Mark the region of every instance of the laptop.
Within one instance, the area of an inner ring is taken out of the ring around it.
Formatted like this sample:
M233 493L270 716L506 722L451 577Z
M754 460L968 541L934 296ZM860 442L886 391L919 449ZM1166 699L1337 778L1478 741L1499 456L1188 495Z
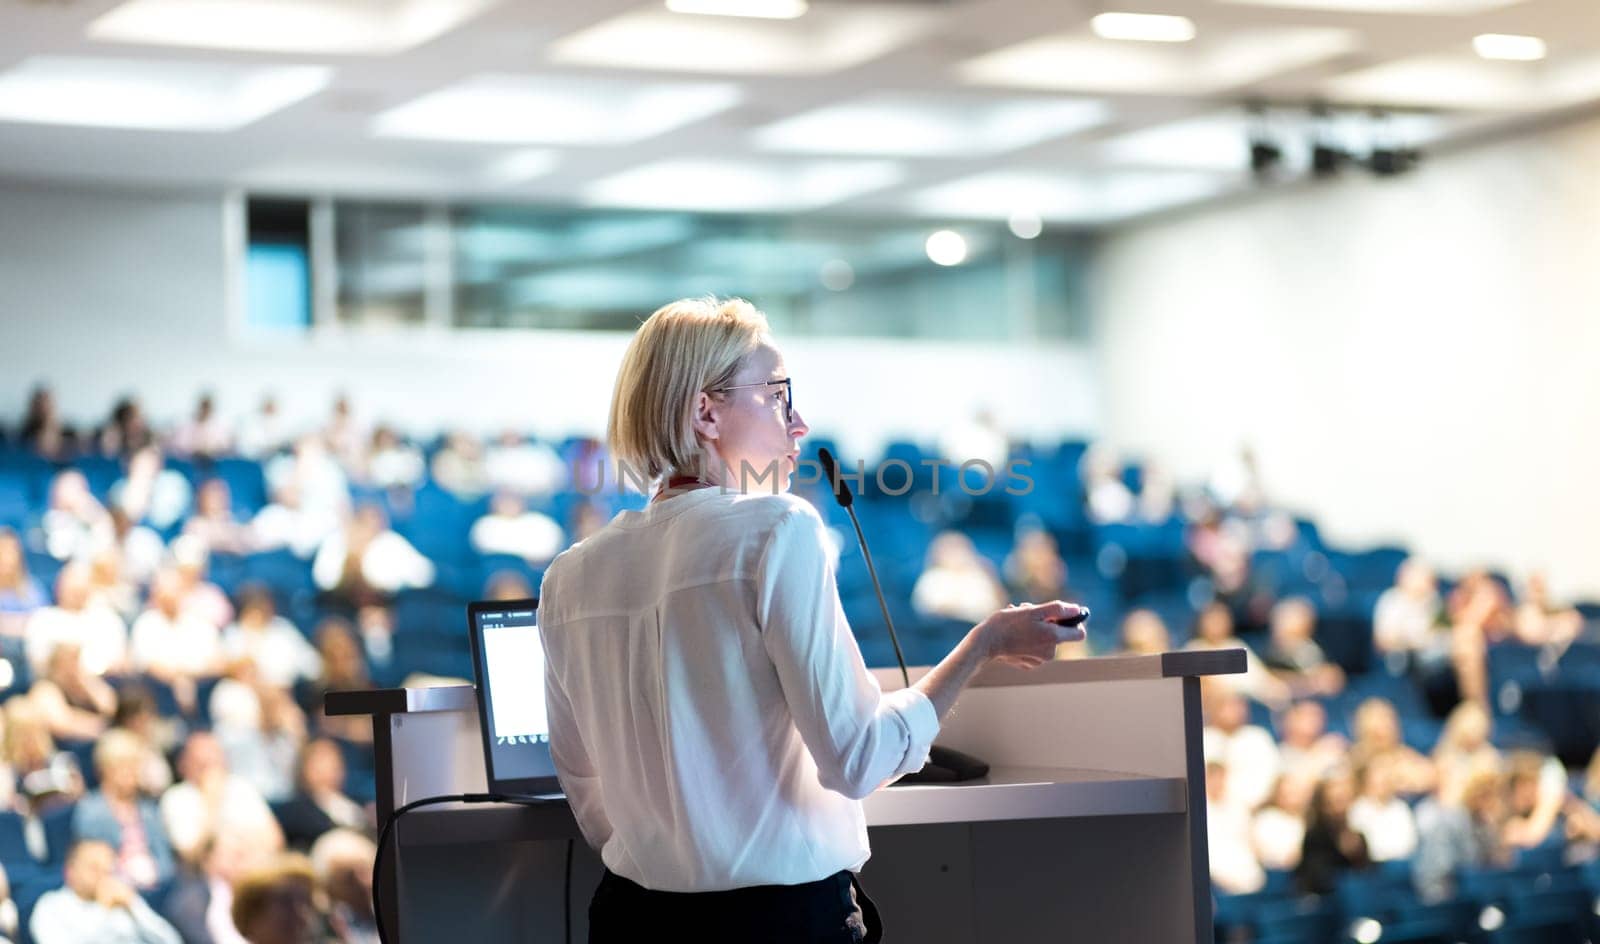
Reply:
M545 655L537 624L537 598L506 601L479 601L468 605L468 619L488 790L492 793L548 798L561 796L561 789L550 752L549 731L545 700Z

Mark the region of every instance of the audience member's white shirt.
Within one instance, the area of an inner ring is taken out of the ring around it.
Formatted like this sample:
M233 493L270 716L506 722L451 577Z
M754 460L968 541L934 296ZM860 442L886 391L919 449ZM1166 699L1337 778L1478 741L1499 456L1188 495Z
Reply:
M232 919L233 890L229 883L217 877L209 877L208 882L210 896L205 916L205 926L212 939L213 944L249 944L248 940L239 932Z
M1403 800L1396 797L1381 805L1368 796L1360 796L1352 802L1348 816L1349 825L1365 837L1369 856L1374 861L1390 861L1410 858L1415 852L1418 844L1418 835L1415 817L1412 810Z
M426 471L424 459L420 451L408 446L395 447L372 453L367 462L367 480L373 487L388 488L399 486L414 486L422 480Z
M1375 607L1373 624L1375 641L1384 651L1416 651L1426 648L1432 639L1434 628L1440 609L1440 601L1436 595L1426 599L1418 599L1393 586L1381 594Z
M1251 838L1255 852L1262 867L1273 870L1293 870L1300 861L1306 828L1304 819L1278 807L1269 806L1257 811L1251 822Z
M431 561L416 550L404 537L393 531L386 531L372 540L362 555L360 563L362 578L378 591L392 593L403 589L427 587L433 582L435 570ZM319 550L313 564L313 576L317 586L329 591L338 585L343 574L346 556L346 538L342 531L330 535Z
M547 515L532 511L527 511L519 515L507 516L491 514L480 518L471 529L470 540L475 550L482 554L504 554L517 556L536 563L548 562L565 547L565 534L560 525Z
M973 623L979 622L1007 604L994 577L980 569L935 567L925 570L916 581L912 594L912 606L921 614L969 621Z
M112 909L93 901L85 901L69 888L63 887L46 893L36 903L29 924L29 931L36 944L184 944L178 932L136 894L127 908Z
M25 652L35 677L41 676L55 647L64 642L76 643L80 647L82 666L90 673L100 675L123 664L128 651L128 631L120 615L107 605L91 603L82 610L73 612L55 606L43 607L30 614L26 627Z
M236 444L237 452L242 456L258 460L268 458L288 446L293 438L280 414L267 414L259 411L247 418L241 423Z
M1277 780L1280 768L1278 748L1270 732L1259 726L1243 725L1230 734L1210 725L1203 730L1204 752L1207 762L1221 761L1228 769L1227 793L1229 802L1240 804L1248 811L1256 809L1270 797Z
M1259 890L1265 885L1265 873L1251 845L1249 812L1238 803L1229 801L1218 803L1208 801L1206 810L1211 880L1220 888L1232 894L1251 893Z
M303 678L316 678L322 671L322 661L314 646L284 617L276 616L264 627L252 630L235 623L223 630L221 643L225 658L231 661L248 657L253 662L262 681L271 686L287 689Z
M568 478L567 470L559 455L547 444L522 442L512 446L497 444L489 446L485 453L485 471L492 488L511 491L527 496L534 496L550 494L564 487Z
M219 630L209 622L188 614L181 614L175 620L152 608L139 616L133 626L130 646L131 664L138 670L156 669L190 675L200 675L216 670L221 651Z
M159 805L162 821L174 850L182 854L192 853L206 839L224 830L245 837L268 848L281 834L270 808L259 792L245 778L229 773L224 783L220 802L214 810L198 787L186 781L174 784L162 795Z
M327 538L338 530L339 519L334 515L273 503L261 509L252 520L250 525L257 548L264 551L286 548L300 558L310 558Z

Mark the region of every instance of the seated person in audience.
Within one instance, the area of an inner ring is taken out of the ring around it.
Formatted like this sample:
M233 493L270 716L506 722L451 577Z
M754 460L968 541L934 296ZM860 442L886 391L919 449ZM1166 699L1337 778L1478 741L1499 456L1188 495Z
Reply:
M1366 869L1371 861L1364 836L1349 822L1349 813L1355 794L1354 779L1348 770L1340 768L1319 781L1314 789L1300 861L1294 872L1296 887L1303 894L1328 894L1335 889L1339 876L1347 871Z
M1514 613L1516 639L1524 644L1566 646L1578 637L1584 629L1584 621L1580 612L1573 608L1556 603L1550 593L1547 579L1542 572L1529 573L1524 586L1521 600Z
M1503 840L1511 849L1528 849L1540 846L1551 840L1559 841L1565 836L1565 827L1561 820L1568 795L1566 770L1557 758L1544 756L1532 751L1518 751L1506 758L1507 819L1503 829Z
M120 507L113 507L110 512L111 530L109 545L100 545L101 549L110 549L116 551L121 575L134 585L146 585L163 564L167 554L166 542L153 529L135 521Z
M1501 767L1501 754L1490 742L1492 719L1488 711L1478 702L1462 702L1449 716L1433 753L1433 762L1437 772L1440 798L1448 805L1458 805L1461 791L1472 777L1484 770L1500 771Z
M435 575L434 565L403 537L389 528L387 517L379 506L364 503L355 513L344 529L328 537L317 553L313 566L313 576L317 586L332 599L353 611L365 605L387 602L399 590L431 586Z
M90 741L100 736L106 729L116 709L116 695L111 686L100 677L83 669L79 645L69 640L56 644L50 655L45 675L36 681L29 692L29 698L46 720L54 738L75 741Z
M1137 500L1137 516L1148 524L1165 524L1175 515L1177 501L1177 487L1172 475L1164 465L1153 461L1146 461L1144 468L1141 485Z
M145 746L137 736L125 731L114 731L106 734L95 746L94 763L100 778L100 788L83 797L73 812L72 830L75 837L107 843L115 854L115 867L118 877L138 889L147 891L172 878L176 866L157 805L142 793L140 781L141 769L145 759Z
M448 433L444 444L434 456L430 466L432 480L441 488L462 500L474 500L489 491L489 481L482 447L477 438L463 431L457 430Z
M263 397L256 411L241 421L236 446L239 455L249 459L262 460L270 458L288 447L294 438L287 431L275 396L268 394Z
M1230 786L1231 768L1221 761L1208 761L1205 780L1207 803L1206 810L1207 838L1211 881L1216 888L1228 894L1245 894L1259 891L1265 883L1265 875L1261 864L1257 859L1250 835L1250 808L1239 800Z
M234 515L231 491L227 482L220 478L210 478L201 483L197 493L195 513L185 522L183 534L202 543L209 553L247 554L255 548L251 527Z
M115 874L116 861L113 847L102 841L87 839L75 842L67 854L64 870L65 885L42 896L36 904L29 922L29 931L36 944L183 944L177 932L131 888Z
M179 932L186 944L248 944L234 925L231 912L234 884L250 871L266 864L274 856L274 852L253 849L237 836L222 834L204 841L198 854L199 864L185 863L180 865L177 875L161 906L161 913Z
M370 436L367 426L357 418L352 402L348 394L341 392L335 397L328 421L321 431L318 439L327 452L345 472L359 469L364 458Z
M297 440L292 453L278 456L265 463L263 472L273 496L292 493L298 509L316 521L340 521L348 514L350 507L350 492L346 471L329 451L328 446L320 436L306 435Z
M29 616L36 610L49 604L42 584L30 574L20 539L11 528L0 527L0 636L21 637L24 633Z
M1392 774L1397 792L1404 796L1416 796L1433 790L1437 780L1437 771L1431 760L1404 743L1399 715L1392 704L1383 698L1371 697L1362 701L1355 711L1352 726L1354 741L1349 750L1349 763L1356 769L1363 768L1379 757L1387 757L1393 761Z
M97 550L89 560L90 601L92 605L102 605L114 611L125 623L135 618L142 609L142 587L127 574L123 565L123 554L120 548L114 545L108 545Z
M365 690L373 687L361 643L349 622L339 618L327 618L318 626L315 637L323 671L314 682L304 687L301 705L315 721L313 727L316 732L350 743L371 744L371 724L359 716L328 716L322 707L326 694L334 691Z
M1452 801L1446 801L1440 796L1432 796L1422 802L1416 810L1419 842L1412 869L1413 883L1420 898L1427 903L1446 901L1453 895L1457 872L1464 867L1484 868L1510 865L1511 856L1502 839L1505 808L1501 775L1493 769L1479 769L1468 778Z
M565 489L568 481L568 471L560 456L547 444L530 441L518 431L508 429L486 450L484 462L486 475L491 488L498 491L510 491L535 500Z
M315 679L321 672L321 659L307 638L290 622L278 614L272 593L264 584L248 584L238 591L238 620L223 631L221 642L225 658L231 663L249 659L262 683L287 690L303 679Z
M249 781L231 772L228 768L222 746L210 732L195 732L185 744L177 766L182 780L165 791L160 802L161 816L173 848L186 862L197 862L205 841L228 832L245 841L253 848L275 851L283 847L282 833L266 802Z
M1087 508L1091 520L1099 524L1123 522L1132 519L1135 508L1135 498L1122 479L1122 461L1108 445L1097 443L1088 448L1080 461L1080 477L1083 484Z
M1394 586L1383 592L1378 599L1373 616L1374 646L1383 655L1422 656L1428 653L1448 653L1449 635L1437 586L1437 579L1431 567L1422 558L1410 557L1401 564L1397 572Z
M1020 533L1012 550L1005 559L1003 570L1008 593L1016 600L1041 600L1064 599L1067 595L1068 568L1059 553L1055 538L1047 531L1033 527Z
M1309 600L1295 597L1280 601L1273 607L1270 622L1270 640L1261 660L1298 695L1331 695L1343 690L1345 679L1342 669L1328 659L1313 637L1316 623L1316 612Z
M1149 609L1135 609L1124 617L1121 629L1122 649L1128 654L1147 655L1164 653L1171 650L1171 639L1167 628L1159 615Z
M1379 862L1407 859L1415 852L1418 839L1415 818L1409 805L1397 795L1395 780L1396 760L1390 755L1378 755L1357 772L1361 792L1350 807L1349 822L1365 839L1372 861Z
M198 617L219 630L233 620L234 613L233 607L226 594L215 584L208 580L209 553L204 543L192 537L181 536L172 543L172 566L180 581L180 607L185 614Z
M135 670L147 673L171 687L185 713L194 710L198 679L218 675L223 665L220 635L216 627L203 618L183 610L183 580L176 571L168 569L157 574L150 591L150 607L135 621L131 636L129 661Z
M168 749L177 747L178 723L174 720L161 717L153 695L144 683L135 681L124 685L117 692L117 706L112 721L112 730L125 731L138 738L143 750L143 758L140 765L140 786L143 791L152 796L158 796L172 784L172 770L166 758Z
M50 733L47 719L28 697L20 695L6 700L4 730L5 760L12 777L5 792L19 812L38 815L61 806L75 803L84 793L84 782L77 759L72 753L58 749Z
M97 431L95 447L101 456L125 458L155 442L155 437L147 422L144 412L136 398L126 396L119 399L114 405L108 422Z
M53 391L47 386L41 384L34 387L30 394L29 403L19 430L19 442L29 450L46 458L58 459L58 453L45 447L54 444L59 445L65 434L65 426L60 419Z
M376 844L367 835L343 828L336 828L324 834L313 845L309 854L318 884L327 894L330 904L329 923L342 944L377 944L378 938L372 904L373 863L376 853Z
M292 776L295 760L306 737L305 717L285 689L260 683L248 662L238 665L230 677L222 679L213 689L209 702L214 734L222 747L230 770L247 781L270 803L287 800L294 788Z
M1480 570L1467 574L1448 597L1447 610L1451 626L1451 662L1455 672L1457 688L1460 699L1488 704L1487 651L1489 645L1506 641L1514 637L1514 613L1504 586L1486 572Z
M1307 817L1315 781L1285 774L1278 779L1270 798L1252 817L1250 829L1251 844L1262 867L1275 871L1290 871L1298 866L1304 842Z
M110 503L124 512L131 521L148 525L163 532L180 522L188 514L192 501L192 487L181 473L165 468L165 458L158 446L148 445L137 450L129 458L125 477L115 483L109 493Z
M1218 595L1225 598L1237 598L1246 588L1250 572L1250 550L1245 529L1227 520L1220 509L1205 506L1194 519L1185 536L1186 545L1191 555L1210 577Z
M1249 707L1243 696L1223 686L1209 685L1202 688L1205 723L1203 732L1204 748L1207 759L1220 761L1228 767L1230 799L1236 801L1247 811L1253 810L1267 799L1279 775L1280 765L1279 752L1270 732L1259 726L1249 724Z
M511 601L531 598L535 595L534 590L522 574L512 571L501 571L492 575L486 583L484 599L495 601Z
M1005 592L990 563L979 555L969 538L960 531L947 530L934 537L928 548L924 570L915 583L912 592L912 605L921 615L971 622L981 621L987 614L1006 605Z
M210 459L227 455L232 449L232 437L227 425L216 411L214 397L210 392L203 392L197 400L195 410L191 417L174 431L171 438L171 446L174 453L183 457Z
M324 511L309 508L302 502L298 486L291 480L273 489L272 501L255 515L250 526L253 544L259 551L287 550L302 559L311 558L326 539L339 528L339 518Z
M127 661L128 631L120 616L108 606L93 601L91 568L86 562L72 561L63 566L57 576L54 605L38 609L31 615L26 628L26 651L30 666L35 675L45 675L50 654L58 643L71 642L79 646L84 667L89 672L100 675L120 672Z
M1326 711L1320 702L1308 699L1293 703L1282 715L1279 723L1282 733L1279 751L1283 775L1305 783L1314 783L1322 779L1333 768L1344 762L1349 745L1342 736L1328 732Z
M326 939L320 935L327 919L318 908L315 876L309 861L302 855L286 854L276 858L268 865L245 874L234 887L231 911L234 924L248 944L321 944Z
M1007 468L1011 450L1010 437L990 408L981 407L966 419L953 421L943 427L938 438L939 454L947 461L957 466L972 460L984 461L1002 477ZM1056 599L1055 595L1044 597L1023 597L1027 599Z
M1570 862L1591 862L1600 857L1600 747L1596 747L1586 768L1581 791L1567 797L1563 807L1565 815L1565 832L1571 847Z
M475 522L470 530L470 541L474 550L481 554L502 554L520 557L536 567L543 567L567 546L561 525L548 516L528 508L520 495L502 490L496 493L491 503L489 513Z
M59 471L52 481L48 499L48 506L41 519L46 551L57 560L67 560L84 555L108 540L111 532L111 521L106 509L91 492L86 478L81 471L69 468Z
M1227 604L1221 601L1214 601L1204 607L1197 616L1193 636L1184 646L1184 650L1243 649L1246 655L1246 673L1211 677L1226 686L1270 707L1279 708L1288 704L1290 699L1289 686L1272 674L1247 644L1236 635L1233 615Z
M370 833L372 822L365 809L343 793L346 771L342 753L336 743L323 737L308 742L302 750L298 767L298 787L292 798L276 807L275 811L288 843L293 848L305 851L324 834L337 827Z
M425 478L426 466L421 451L402 440L398 432L389 426L381 424L374 429L367 452L356 477L362 484L381 489L415 489Z

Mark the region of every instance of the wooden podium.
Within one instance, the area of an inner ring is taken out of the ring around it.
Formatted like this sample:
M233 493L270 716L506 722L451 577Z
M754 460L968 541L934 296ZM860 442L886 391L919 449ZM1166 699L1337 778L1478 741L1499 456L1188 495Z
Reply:
M974 679L942 726L938 742L984 758L993 768L986 779L963 784L883 788L864 800L872 853L859 878L882 912L888 942L1118 942L1208 944L1213 938L1206 831L1199 676L1244 672L1242 649L1051 662L1031 672L993 665ZM577 942L587 940L587 904L603 867L563 802L535 808L496 804L447 804L414 810L397 823L382 889L393 944ZM470 686L331 693L326 704L328 714L373 716L380 826L398 806L425 797L486 791L478 718ZM899 671L874 670L884 690L900 687Z

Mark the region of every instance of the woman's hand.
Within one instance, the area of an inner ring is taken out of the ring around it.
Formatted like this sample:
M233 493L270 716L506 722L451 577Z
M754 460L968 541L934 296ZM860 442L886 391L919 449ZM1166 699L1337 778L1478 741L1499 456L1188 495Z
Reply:
M1083 626L1063 626L1054 621L1076 617L1081 611L1081 607L1060 600L1039 604L1018 604L996 611L977 626L987 659L1030 669L1052 659L1058 643L1081 641L1087 637Z

